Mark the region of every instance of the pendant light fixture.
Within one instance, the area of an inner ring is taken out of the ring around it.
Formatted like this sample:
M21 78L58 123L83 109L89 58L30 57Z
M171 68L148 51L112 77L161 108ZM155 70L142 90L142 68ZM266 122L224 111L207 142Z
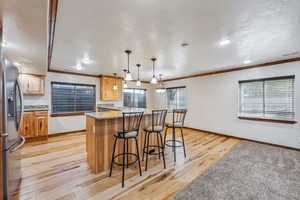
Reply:
M155 64L156 58L151 58L151 59L153 62L153 76L151 80L151 84L157 84L157 80L155 76Z
M166 92L166 88L164 86L162 79L162 74L159 74L159 85L156 89L157 94L158 93L162 93Z
M125 50L126 55L127 53L127 59L128 57L127 62L128 60L127 72L125 76L125 80L127 81L131 81L132 79L132 78L129 68L129 55L130 55L132 51L130 50Z
M114 81L113 90L117 90L118 88L116 81L116 77L117 73L113 73L114 77L115 77Z
M138 79L136 83L136 86L140 87L141 86L141 82L139 76L139 72L141 65L140 64L136 64L138 71Z
M127 82L124 78L124 81L123 88L128 88ZM126 69L122 70L124 71L124 75L126 78L127 70Z

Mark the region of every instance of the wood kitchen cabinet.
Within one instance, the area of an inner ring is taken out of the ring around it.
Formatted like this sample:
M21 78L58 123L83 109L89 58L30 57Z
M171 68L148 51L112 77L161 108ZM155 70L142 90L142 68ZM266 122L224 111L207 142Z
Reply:
M45 78L43 75L27 74L21 74L21 78L20 79L22 87L23 94L26 95L44 95L45 82Z
M48 135L48 112L46 111L32 111L28 112L25 112L23 116L23 120L22 125L20 132L20 136L21 135L27 138L44 138L46 139Z
M106 76L101 76L100 81L100 87L101 91L100 92L101 100L106 101L110 101L121 100L122 98L122 79L118 77ZM117 85L117 89L115 91L113 88L114 85Z

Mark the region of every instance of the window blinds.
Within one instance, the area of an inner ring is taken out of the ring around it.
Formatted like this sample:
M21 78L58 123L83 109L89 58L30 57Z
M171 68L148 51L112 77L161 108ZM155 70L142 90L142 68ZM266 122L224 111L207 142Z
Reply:
M51 83L52 95L52 112L53 114L62 113L67 113L86 112L90 112L95 111L95 86L93 85L74 84L66 83L53 82Z
M145 108L146 108L146 91L147 90L143 89L127 88L129 89L124 89L124 106L128 107Z
M285 119L290 120L295 118L295 90L294 86L295 76L287 76L283 77L279 77L263 79L244 81L239 81L240 89L240 116L253 116L265 118L270 119Z

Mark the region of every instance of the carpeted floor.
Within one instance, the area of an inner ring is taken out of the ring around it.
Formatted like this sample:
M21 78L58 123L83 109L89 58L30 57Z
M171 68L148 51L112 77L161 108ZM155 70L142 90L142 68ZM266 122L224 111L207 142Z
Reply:
M218 162L214 166L210 168L199 177L189 186L177 194L174 198L176 200L257 200L300 200L300 151L296 151L258 143L243 141L239 145L226 155Z

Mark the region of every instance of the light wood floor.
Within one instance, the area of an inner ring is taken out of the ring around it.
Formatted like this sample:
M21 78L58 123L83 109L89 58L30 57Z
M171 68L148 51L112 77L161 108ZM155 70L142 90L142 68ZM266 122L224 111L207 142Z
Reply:
M147 173L144 170L144 161L142 164L143 176L139 176L137 164L125 170L126 176L125 188L121 189L121 168L117 167L114 168L112 177L108 177L107 173L97 174L97 175L90 173L86 160L85 145L85 133L82 132L49 138L48 142L37 142L26 144L22 151L22 169L23 177L19 194L16 194L15 199L53 200L58 199L62 200L109 199L156 199L169 199L190 184L193 180L216 162L241 141L237 139L185 129L184 132L187 149L187 158L184 159L182 148L177 148L177 161L175 165L173 162L172 152L170 148L166 148L166 157L167 169L163 170L162 160L158 160L157 156L153 156L149 164Z

